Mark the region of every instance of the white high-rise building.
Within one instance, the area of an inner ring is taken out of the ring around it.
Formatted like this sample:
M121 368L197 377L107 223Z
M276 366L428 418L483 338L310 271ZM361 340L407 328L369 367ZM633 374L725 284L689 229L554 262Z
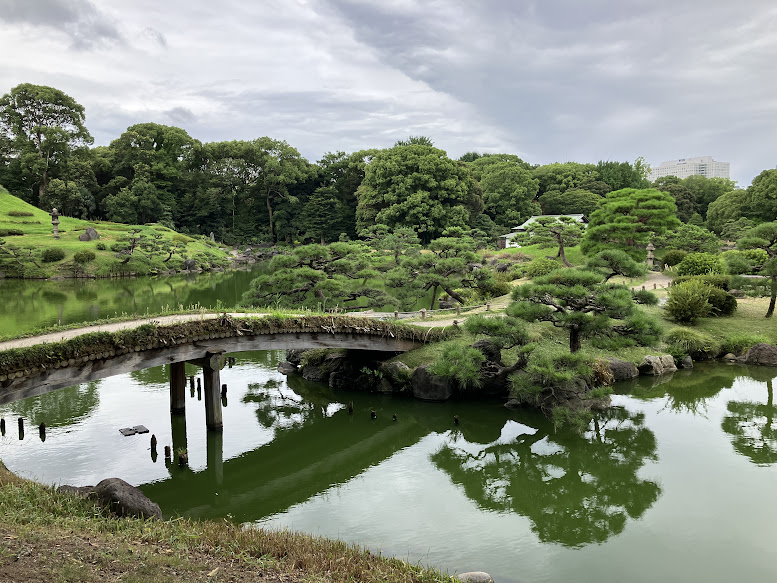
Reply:
M730 163L714 161L711 156L704 156L702 157L686 158L663 162L659 165L652 168L648 178L652 182L659 178L667 176L675 176L682 179L694 175L700 175L709 178L729 178L730 172Z

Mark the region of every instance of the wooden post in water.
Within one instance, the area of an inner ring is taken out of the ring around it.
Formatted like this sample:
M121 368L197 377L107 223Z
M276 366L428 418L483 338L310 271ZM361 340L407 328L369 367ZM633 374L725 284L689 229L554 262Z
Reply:
M220 398L220 371L226 363L226 359L221 350L208 350L205 357L191 361L192 363L202 367L205 398L206 420L207 429L213 431L222 431L223 427L222 412L222 406Z
M176 414L181 414L185 413L185 393L186 385L185 362L175 362L170 365L169 381L170 385L170 412Z
M214 487L219 488L223 485L223 432L211 432L207 434L206 448L207 470L215 479Z

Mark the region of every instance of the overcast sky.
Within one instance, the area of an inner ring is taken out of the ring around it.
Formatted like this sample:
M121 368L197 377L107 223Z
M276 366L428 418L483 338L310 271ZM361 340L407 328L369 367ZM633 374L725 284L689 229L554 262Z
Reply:
M97 144L108 144L130 125L148 121L178 126L202 142L267 137L285 140L314 162L326 152L388 146L409 135L427 135L453 158L468 151L516 153L529 162L630 160L643 155L651 165L675 158L708 155L731 164L732 177L745 187L761 170L777 166L777 3L773 0L537 0L219 0L0 0L0 95L23 81L57 87L86 107L87 125Z

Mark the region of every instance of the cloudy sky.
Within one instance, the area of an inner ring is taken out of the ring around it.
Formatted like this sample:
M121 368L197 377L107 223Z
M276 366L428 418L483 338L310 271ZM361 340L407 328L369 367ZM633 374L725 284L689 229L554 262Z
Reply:
M674 158L707 155L731 163L732 177L745 187L759 171L777 166L777 4L772 0L478 0L131 0L0 0L0 94L23 82L55 86L86 107L87 125L98 144L108 144L131 124L149 121L179 126L203 142L268 136L286 140L312 162L328 151L386 147L409 135L427 135L453 158L468 151L516 153L529 162L631 160L643 155L652 165Z

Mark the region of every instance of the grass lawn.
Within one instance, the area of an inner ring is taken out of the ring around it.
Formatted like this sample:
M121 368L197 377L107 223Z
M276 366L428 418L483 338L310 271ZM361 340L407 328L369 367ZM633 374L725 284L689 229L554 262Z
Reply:
M60 239L53 239L51 216L46 212L10 194L0 187L0 231L13 229L23 231L23 236L13 235L2 237L6 245L32 251L32 258L24 260L25 265L21 270L21 277L50 277L55 275L72 276L77 274L91 276L103 276L121 272L143 274L158 270L180 269L185 258L197 258L199 263L210 261L226 264L228 252L205 237L188 237L159 224L129 225L100 221L90 221L69 217L61 216L59 226ZM177 242L182 246L167 263L163 260L169 255L165 251L150 257L138 250L126 264L117 258L111 246L119 244L134 228L140 229L140 234L150 240L159 235L161 242ZM41 255L46 248L60 248L66 255L62 260L49 263L42 262ZM95 259L80 268L73 263L73 255L80 250L90 250L95 253ZM79 237L90 226L95 228L100 236L98 241L80 241ZM10 259L10 266L15 268L14 262ZM8 259L7 254L0 259ZM15 277L20 274L8 274ZM38 268L32 260L38 263Z

